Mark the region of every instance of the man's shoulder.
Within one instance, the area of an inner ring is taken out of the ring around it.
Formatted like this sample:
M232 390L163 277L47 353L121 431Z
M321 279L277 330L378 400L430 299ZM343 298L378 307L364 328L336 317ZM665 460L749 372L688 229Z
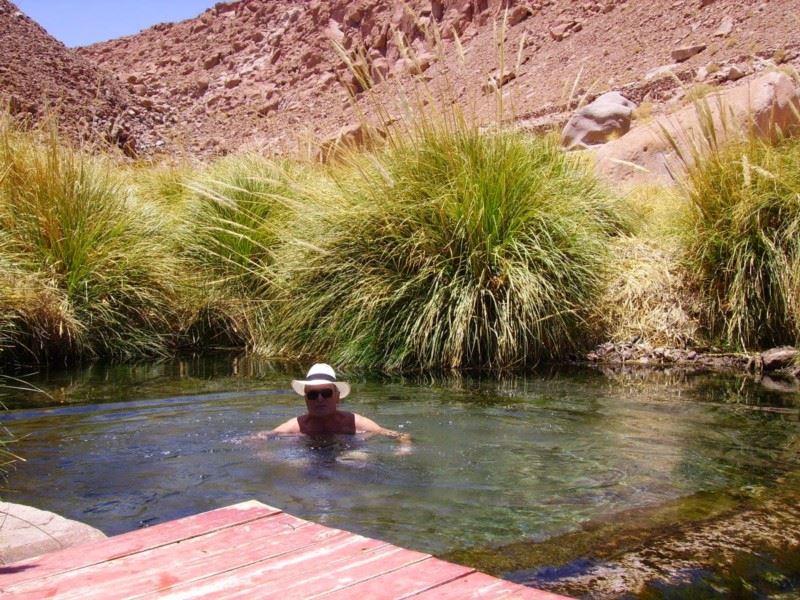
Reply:
M368 418L363 416L356 413L352 413L354 420L356 431L363 432L380 432L383 428L374 421Z
M272 430L272 433L299 433L301 430L301 425L300 420L304 417L296 417L291 419L290 419Z

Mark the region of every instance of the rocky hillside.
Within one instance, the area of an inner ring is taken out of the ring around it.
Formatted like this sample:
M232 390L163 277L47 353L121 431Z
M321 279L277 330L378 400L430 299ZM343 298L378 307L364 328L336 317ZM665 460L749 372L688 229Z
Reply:
M375 96L388 110L382 119L391 121L399 112L396 76L406 90L412 81L434 90L445 88L487 119L495 117L497 87L502 87L506 114L532 129L564 122L569 101L617 88L636 102L651 101L657 110L679 101L697 85L722 85L784 62L797 68L799 52L797 0L744 1L738 0L676 0L657 9L650 3L627 0L588 0L581 2L542 0L357 0L352 2L312 0L244 0L219 4L194 19L175 24L160 24L141 33L70 52L56 42L16 45L15 60L28 69L22 77L13 76L12 94L36 103L56 89L56 97L91 99L71 103L78 114L63 115L73 121L95 119L93 102L109 104L109 114L124 115L126 128L140 153L175 152L206 156L248 147L267 152L289 152L305 142L326 140L359 121L348 99L349 91L358 95L364 109L371 110L363 82L356 79L332 46L335 41L373 80L390 79L374 87ZM71 82L63 89L36 83L53 55L65 73L52 79ZM47 36L25 17L10 17L13 6L1 0L3 21L36 29L37 40ZM504 13L507 17L507 31L499 52L497 43Z
M117 145L130 154L135 153L133 127L144 140L154 123L150 115L139 114L134 107L137 100L113 74L101 68L92 60L69 49L54 39L36 23L19 11L16 6L7 0L0 0L0 79L0 101L22 122L37 122L46 113L57 113L63 132L75 141Z

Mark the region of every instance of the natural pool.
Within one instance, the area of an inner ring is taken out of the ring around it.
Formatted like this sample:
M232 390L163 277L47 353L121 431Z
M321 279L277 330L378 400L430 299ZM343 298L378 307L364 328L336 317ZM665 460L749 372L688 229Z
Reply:
M7 390L3 399L10 409L1 419L22 440L14 449L26 459L10 474L4 499L31 505L89 523L110 535L253 498L304 518L440 555L452 556L515 579L558 588L558 579L580 568L587 539L576 540L586 527L602 527L606 537L623 532L626 519L639 532L664 528L664 509L676 523L740 511L774 495L792 499L800 489L800 394L774 391L743 377L683 373L605 374L591 369L545 370L533 375L496 381L471 378L430 380L353 379L354 392L342 406L414 436L413 452L404 456L390 439L353 439L252 441L247 438L301 412L302 399L289 392L289 380L305 371L259 361L226 356L145 365L100 367L25 377L43 392ZM535 552L549 544L559 546L558 559ZM492 561L511 547L516 559ZM783 574L786 586L797 586L792 572Z

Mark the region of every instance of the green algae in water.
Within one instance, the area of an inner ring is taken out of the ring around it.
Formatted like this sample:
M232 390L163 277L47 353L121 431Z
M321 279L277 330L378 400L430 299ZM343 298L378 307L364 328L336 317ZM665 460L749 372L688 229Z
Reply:
M657 536L671 532L679 524L685 526L729 513L742 506L742 498L725 493L703 492L656 507L638 509L615 515L605 520L584 524L580 530L557 536L542 542L522 542L496 547L458 550L441 555L443 559L471 566L477 569L497 576L561 565L581 560L591 562L609 560L625 551L643 544ZM518 575L509 578L520 580L524 578Z
M577 597L662 599L693 598L788 598L800 593L800 506L796 473L792 473L773 489L743 488L740 494L719 494L703 493L652 509L629 511L604 521L584 525L580 531L558 536L541 543L518 543L497 548L460 551L447 554L443 558L470 565L517 582Z

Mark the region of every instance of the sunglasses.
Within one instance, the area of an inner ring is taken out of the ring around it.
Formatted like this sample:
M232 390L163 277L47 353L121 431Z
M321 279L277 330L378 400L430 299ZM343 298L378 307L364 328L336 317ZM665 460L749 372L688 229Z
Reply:
M325 399L330 399L333 395L333 390L330 388L326 388L321 390L314 390L308 391L305 395L307 399L314 401L320 396Z

